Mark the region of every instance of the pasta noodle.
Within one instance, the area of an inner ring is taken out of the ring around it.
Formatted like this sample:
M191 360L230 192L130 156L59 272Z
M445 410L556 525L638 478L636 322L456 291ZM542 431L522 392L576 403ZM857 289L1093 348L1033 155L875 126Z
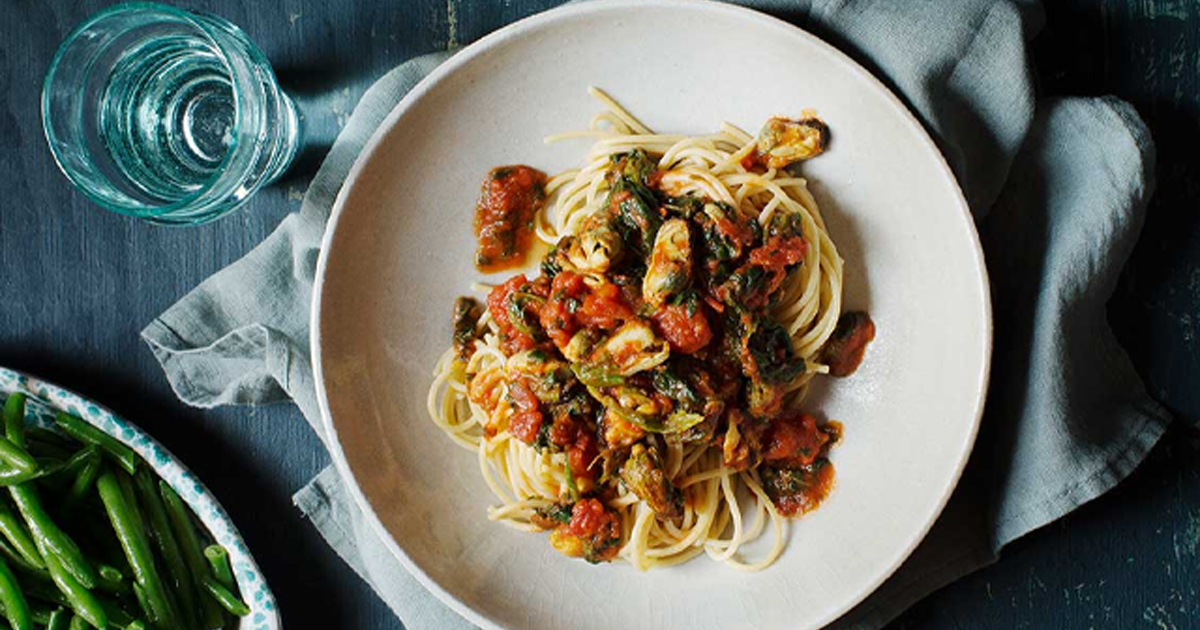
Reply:
M807 368L786 384L785 408L797 409L813 376L829 371L821 360L821 350L837 328L842 305L843 263L805 180L784 170L746 168L743 161L756 151L756 138L728 123L709 135L693 136L655 133L600 90L590 91L605 107L585 130L550 136L547 143L585 138L594 142L581 167L552 176L544 184L548 201L534 218L536 238L550 246L582 230L590 216L605 207L611 184L608 173L616 157L639 149L656 162L663 191L674 197L691 196L723 202L766 227L777 212L798 215L807 246L801 262L789 271L769 314L786 331L796 355ZM662 451L664 472L684 496L682 518L663 519L622 484L604 502L619 517L621 541L618 557L640 570L675 565L703 555L739 570L756 571L771 565L784 550L787 521L768 495L759 470L727 467L720 450L706 441L687 443L653 432L644 438ZM477 340L466 360L449 348L437 363L428 396L428 414L453 442L476 455L480 471L497 502L487 509L487 518L522 531L542 531L535 516L555 504L572 483L567 453L538 450L504 430L513 411L505 375L510 360L502 349L496 322L485 311L476 324ZM751 558L748 545L764 536L769 544L757 546ZM487 427L501 427L494 435Z

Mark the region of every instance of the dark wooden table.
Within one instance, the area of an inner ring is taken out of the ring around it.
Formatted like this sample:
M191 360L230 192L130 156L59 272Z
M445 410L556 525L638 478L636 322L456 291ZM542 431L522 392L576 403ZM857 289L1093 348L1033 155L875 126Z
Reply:
M243 27L264 49L303 112L308 147L286 179L256 196L249 208L206 227L168 230L112 215L87 203L55 168L41 133L38 104L42 76L56 47L73 25L109 2L102 0L5 0L0 21L0 364L35 373L91 395L140 423L195 469L223 502L241 528L274 588L289 627L400 628L388 610L322 541L291 504L290 496L329 460L297 411L291 406L200 411L178 403L137 333L146 323L202 280L248 251L298 206L307 181L364 89L383 72L413 55L472 41L495 28L557 3L553 0L481 0L337 1L181 0L182 7L219 13ZM1193 0L1057 0L1047 8L1048 24L1035 45L1043 94L1117 95L1136 103L1158 142L1158 190L1141 240L1110 305L1110 318L1152 392L1184 421L1177 422L1140 470L1112 493L1010 547L1001 562L930 597L893 624L894 629L1004 628L1200 628L1200 433L1186 424L1200 420L1200 31L1200 3Z

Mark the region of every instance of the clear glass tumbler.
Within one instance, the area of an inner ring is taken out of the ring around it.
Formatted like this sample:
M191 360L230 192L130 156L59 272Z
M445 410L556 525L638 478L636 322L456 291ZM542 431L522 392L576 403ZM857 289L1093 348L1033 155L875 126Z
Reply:
M95 14L75 29L57 51L46 77L42 95L43 128L60 170L89 198L106 209L164 224L187 225L208 222L238 208L248 197L282 173L296 153L299 133L295 105L279 86L265 55L236 26L217 16L190 13L166 5L138 2L117 5Z

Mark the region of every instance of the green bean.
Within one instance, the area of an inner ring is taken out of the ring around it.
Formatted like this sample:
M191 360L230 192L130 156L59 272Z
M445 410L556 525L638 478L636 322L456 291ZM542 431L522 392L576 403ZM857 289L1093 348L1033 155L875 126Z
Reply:
M69 459L73 453L73 449L64 448L56 444L50 444L37 440L29 439L26 443L25 447L28 452L36 458L53 458L63 460Z
M151 623L173 628L179 627L154 561L149 542L123 492L119 474L110 469L103 472L97 481L97 488L134 575L134 588L135 594L143 590Z
M136 620L125 626L125 630L146 630L147 626L142 620Z
M56 474L64 469L65 463L61 459L53 458L39 458L37 460L37 468L31 471L14 468L7 465L0 464L0 487L5 487L38 479Z
M68 630L70 619L70 613L60 607L51 612L48 620L45 626L45 630Z
M117 484L124 499L125 504L131 515L133 523L143 536L146 536L145 520L140 508L140 504L136 496L133 485L132 478L126 474L114 474L117 479Z
M39 549L19 518L10 510L5 502L0 501L0 532L12 545L15 550L31 565L38 568L44 568L45 565Z
M186 565L192 576L202 576L209 572L199 539L193 524L191 514L181 498L165 481L160 480L158 485L161 496ZM210 629L221 625L223 616L220 608L212 598L200 596L198 600L201 626Z
M77 616L80 616L97 628L106 628L108 619L106 612L101 606L93 594L68 572L64 568L57 556L47 554L46 563L53 581Z
M142 612L150 618L151 623L154 623L154 619L153 606L150 604L148 596L144 588L136 582L132 582L132 588L137 602Z
M24 427L24 433L27 441L36 441L41 443L55 446L65 450L74 450L76 448L76 442L65 436L48 428L36 426Z
M74 474L90 463L101 458L101 450L97 447L93 445L87 445L70 454L63 465L63 472Z
M15 576L4 561L0 559L0 604L3 604L5 616L14 630L32 630L33 625L28 604Z
M37 600L69 608L71 607L71 603L63 592L58 589L53 581L46 583L39 581L30 581L28 580L22 583L24 592L28 599ZM53 580L53 577L47 573L46 578Z
M134 617L129 613L115 600L102 596L98 596L97 598L101 606L107 613L110 626L126 626L134 621Z
M228 556L227 550L222 546L218 544L214 544L204 548L204 554L209 563L215 578L223 585L230 588L234 588L235 584L234 578Z
M150 536L172 582L183 622L190 628L198 625L195 618L196 588L171 525L167 512L157 488L157 477L143 466L135 477L135 489L142 506Z
M0 558L7 562L12 566L22 570L38 572L42 570L31 564L27 560L11 547L11 545L4 539L0 537Z
M52 554L60 560L64 569L74 578L86 588L94 588L96 580L95 572L78 547L70 537L58 527L46 512L42 505L37 492L30 484L19 484L9 487L9 491L26 523L43 558Z
M129 586L125 581L123 573L118 569L110 565L100 563L97 567L98 578L97 589L104 592L116 594L125 594L130 592Z
M38 467L35 459L25 449L6 438L0 438L0 460L6 463L15 469L31 473L36 471Z
M71 514L80 501L84 499L90 491L100 473L102 461L96 447L90 446L80 452L87 453L87 459L81 465L62 505L61 511L66 515Z
M89 622L79 615L74 615L71 619L69 626L69 630L87 630Z
M51 610L41 606L35 607L31 607L30 616L34 624L45 626L49 623L51 616L54 611L59 610L58 608Z
M24 446L24 423L26 408L26 396L20 392L9 395L4 408L4 428L7 439L19 446Z
M95 445L101 448L115 461L131 475L136 471L139 458L132 449L106 433L78 418L65 413L59 412L55 418L58 426L71 436L86 444Z
M250 609L239 597L235 595L227 588L218 582L215 577L206 574L201 577L201 582L210 595L229 612L240 617L244 617L250 613Z

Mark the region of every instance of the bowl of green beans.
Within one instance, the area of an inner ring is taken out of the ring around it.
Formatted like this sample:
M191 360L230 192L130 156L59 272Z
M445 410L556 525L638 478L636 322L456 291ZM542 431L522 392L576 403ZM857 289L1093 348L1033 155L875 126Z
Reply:
M13 630L83 630L87 628L135 630L276 630L282 626L274 598L238 531L214 497L183 464L139 428L97 404L56 385L0 367L0 399L3 423L0 439L0 616Z

